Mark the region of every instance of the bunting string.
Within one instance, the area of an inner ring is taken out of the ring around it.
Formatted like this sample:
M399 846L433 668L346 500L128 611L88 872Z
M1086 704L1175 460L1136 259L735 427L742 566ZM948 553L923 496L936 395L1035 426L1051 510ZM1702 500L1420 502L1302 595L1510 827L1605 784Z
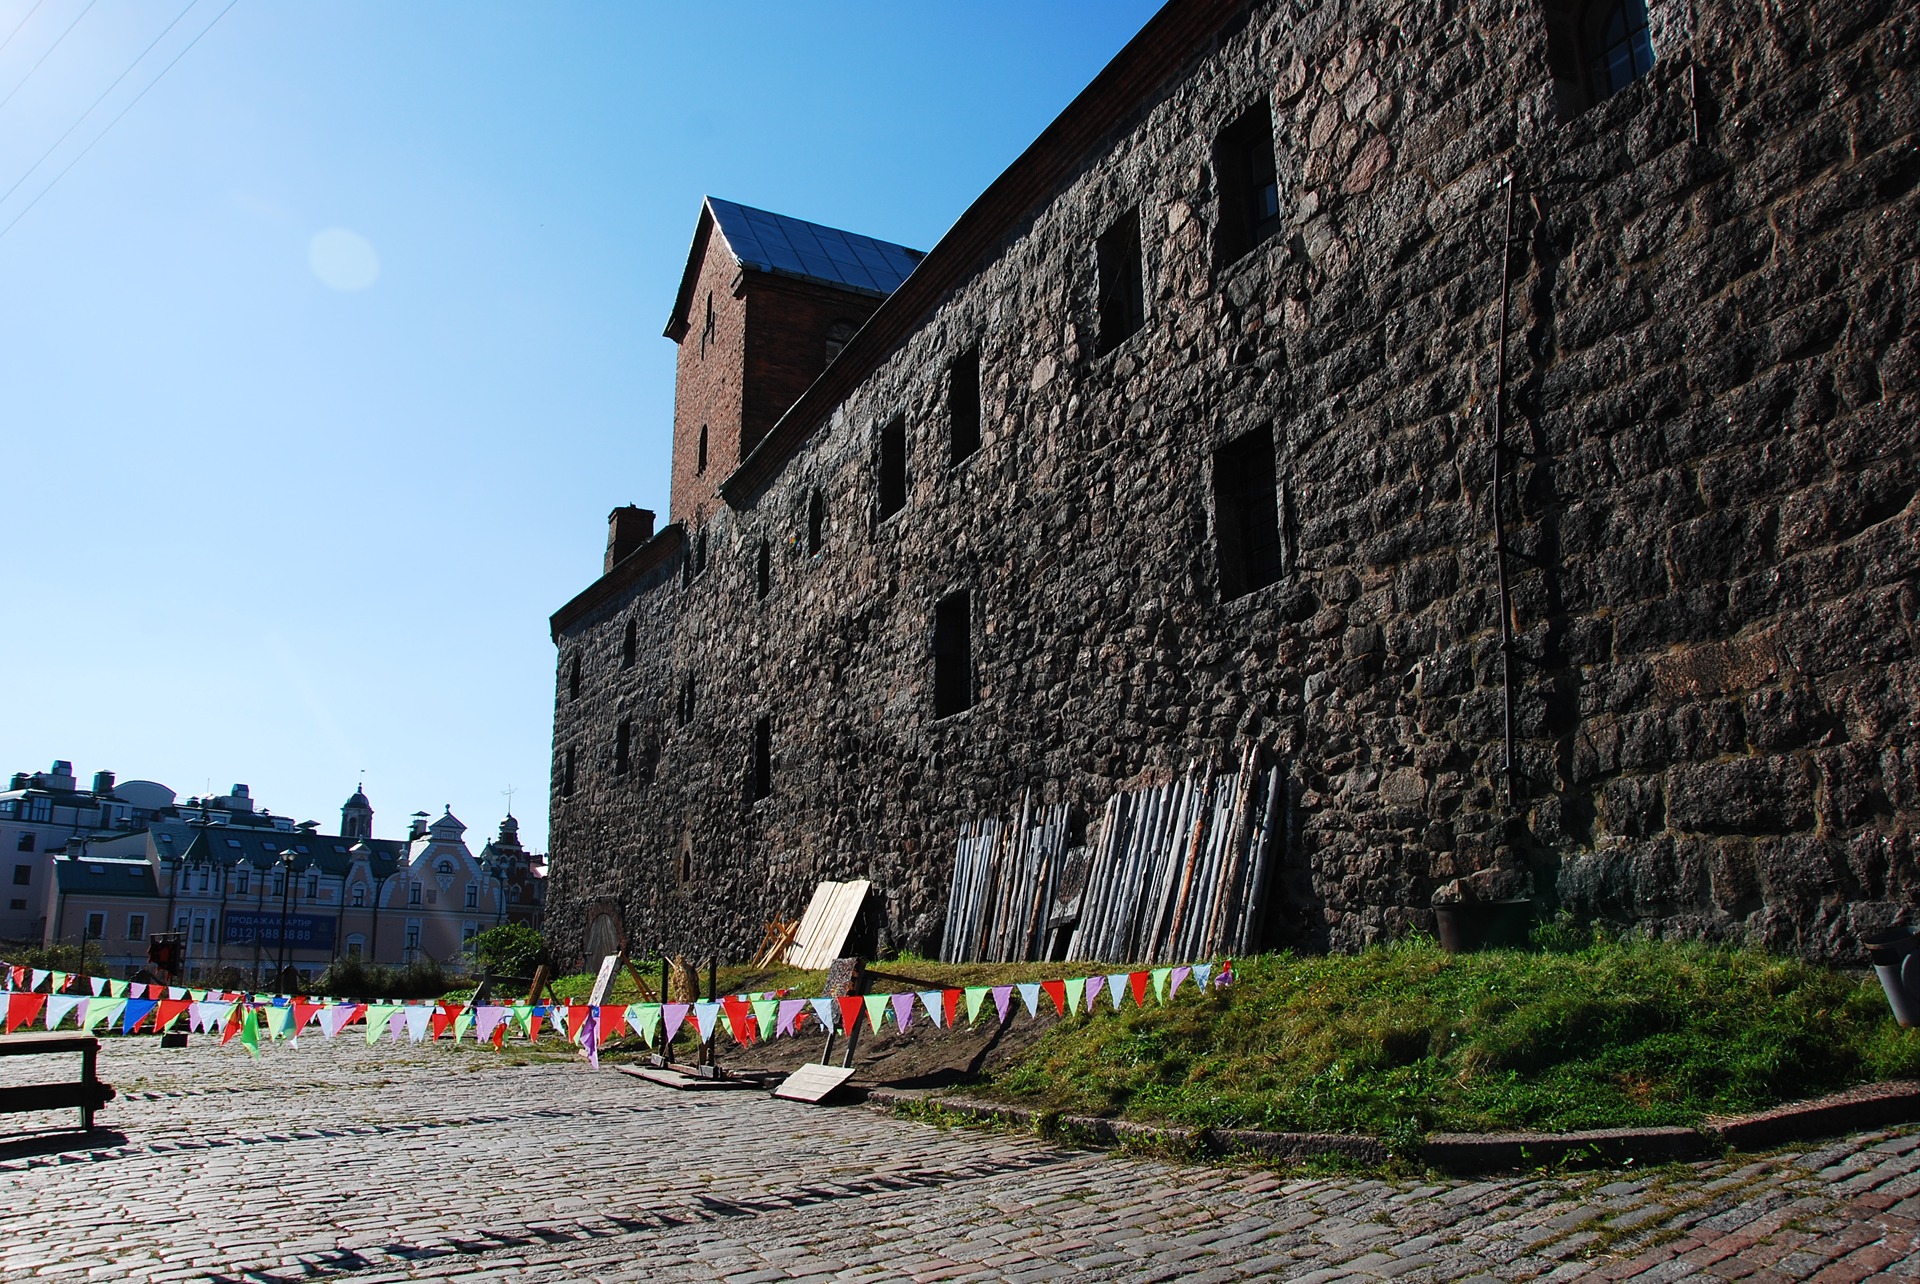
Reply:
M63 1026L110 1035L164 1034L179 1029L218 1035L222 1045L236 1041L256 1058L265 1039L297 1045L298 1037L315 1028L328 1041L360 1022L367 1044L470 1040L500 1048L516 1034L536 1045L543 1032L574 1046L598 1069L600 1046L629 1032L650 1049L670 1046L689 1022L704 1045L724 1032L739 1046L802 1034L851 1033L864 1021L876 1036L889 1027L903 1033L922 1021L937 1031L972 1028L986 1011L1001 1025L1023 1012L1030 1021L1048 1012L1061 1019L1094 1013L1104 993L1112 1010L1174 1003L1185 987L1196 995L1232 984L1230 960L1033 982L833 997L797 998L784 991L753 992L688 1003L576 1003L472 1005L447 1001L372 1002L202 989L109 979L0 962L6 1033L40 1022L50 1032Z

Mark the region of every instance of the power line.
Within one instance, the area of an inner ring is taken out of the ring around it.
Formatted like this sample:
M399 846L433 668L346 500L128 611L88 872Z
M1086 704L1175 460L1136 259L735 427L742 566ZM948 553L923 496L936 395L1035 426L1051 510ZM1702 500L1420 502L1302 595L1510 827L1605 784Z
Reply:
M4 53L5 49L9 47L13 40L44 4L46 0L36 0L36 3L9 34L4 42L0 42L0 53Z
M100 105L196 4L199 0L188 0L188 4L120 74L16 182L0 196L1 205L33 174Z
M0 108L4 108L37 71L92 8L96 0L89 0L72 22L40 57L21 80L0 102Z
M84 158L141 99L235 6L239 0L229 0L216 17L202 29L120 110L101 132L94 137L16 216L0 229L0 238L4 238L18 223L80 160Z

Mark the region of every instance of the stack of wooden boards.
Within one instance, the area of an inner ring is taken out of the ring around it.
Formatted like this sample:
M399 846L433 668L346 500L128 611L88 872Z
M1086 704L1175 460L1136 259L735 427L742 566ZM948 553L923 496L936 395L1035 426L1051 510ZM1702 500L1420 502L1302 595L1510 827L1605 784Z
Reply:
M854 880L847 882L820 882L786 948L784 961L791 966L807 969L826 969L838 958L864 904L870 885L869 880Z
M1066 806L1036 808L1024 800L1019 820L1009 827L993 817L968 822L960 829L941 958L951 962L1035 961L1051 957L1079 960L1174 962L1221 953L1243 953L1260 942L1261 912L1280 852L1285 783L1279 765L1262 769L1258 747L1250 745L1242 752L1238 771L1218 775L1198 766L1165 785L1114 794L1090 831L1087 851L1069 850Z

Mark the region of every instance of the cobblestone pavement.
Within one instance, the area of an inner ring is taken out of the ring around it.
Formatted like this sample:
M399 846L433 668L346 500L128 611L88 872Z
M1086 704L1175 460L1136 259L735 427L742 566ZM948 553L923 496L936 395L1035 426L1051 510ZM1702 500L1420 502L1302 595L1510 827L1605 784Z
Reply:
M1 1278L197 1279L271 1281L436 1279L779 1280L1330 1280L1805 1279L1833 1281L1920 1276L1920 1133L1864 1133L1817 1149L1642 1172L1469 1181L1380 1180L1179 1164L1068 1148L995 1132L939 1129L858 1107L818 1109L749 1092L682 1094L568 1061L529 1062L488 1048L379 1045L309 1036L299 1048L271 1047L261 1062L197 1036L188 1051L163 1051L149 1038L107 1044L102 1073L122 1091L101 1121L118 1134L74 1150L74 1140L0 1141Z

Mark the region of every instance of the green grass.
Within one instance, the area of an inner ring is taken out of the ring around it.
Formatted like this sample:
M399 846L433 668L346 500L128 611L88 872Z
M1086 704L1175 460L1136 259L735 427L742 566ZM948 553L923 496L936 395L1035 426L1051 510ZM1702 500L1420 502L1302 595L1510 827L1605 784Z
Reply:
M1600 942L1564 952L1446 955L1431 941L1416 940L1343 957L1270 956L1240 961L1233 988L1159 1007L1099 1013L1061 1023L987 1086L993 1095L1062 1111L1197 1126L1369 1133L1403 1149L1427 1132L1696 1124L1708 1114L1743 1112L1865 1081L1920 1075L1920 1031L1900 1031L1875 980L1755 951L1647 942Z
M877 961L869 965L869 991L877 993L1042 981L1067 975L1118 970L1116 966L1088 963L949 964L913 958ZM720 994L787 989L796 997L809 998L824 994L827 974L824 970L805 970L781 966L757 968L744 965L731 965L718 968L717 981ZM589 997L595 977L580 972L554 979L553 990L560 999L582 1001ZM635 1002L639 993L630 975L621 969L609 989L608 1002ZM644 960L636 963L651 988L659 985L659 960ZM706 992L706 969L698 969L702 998Z

